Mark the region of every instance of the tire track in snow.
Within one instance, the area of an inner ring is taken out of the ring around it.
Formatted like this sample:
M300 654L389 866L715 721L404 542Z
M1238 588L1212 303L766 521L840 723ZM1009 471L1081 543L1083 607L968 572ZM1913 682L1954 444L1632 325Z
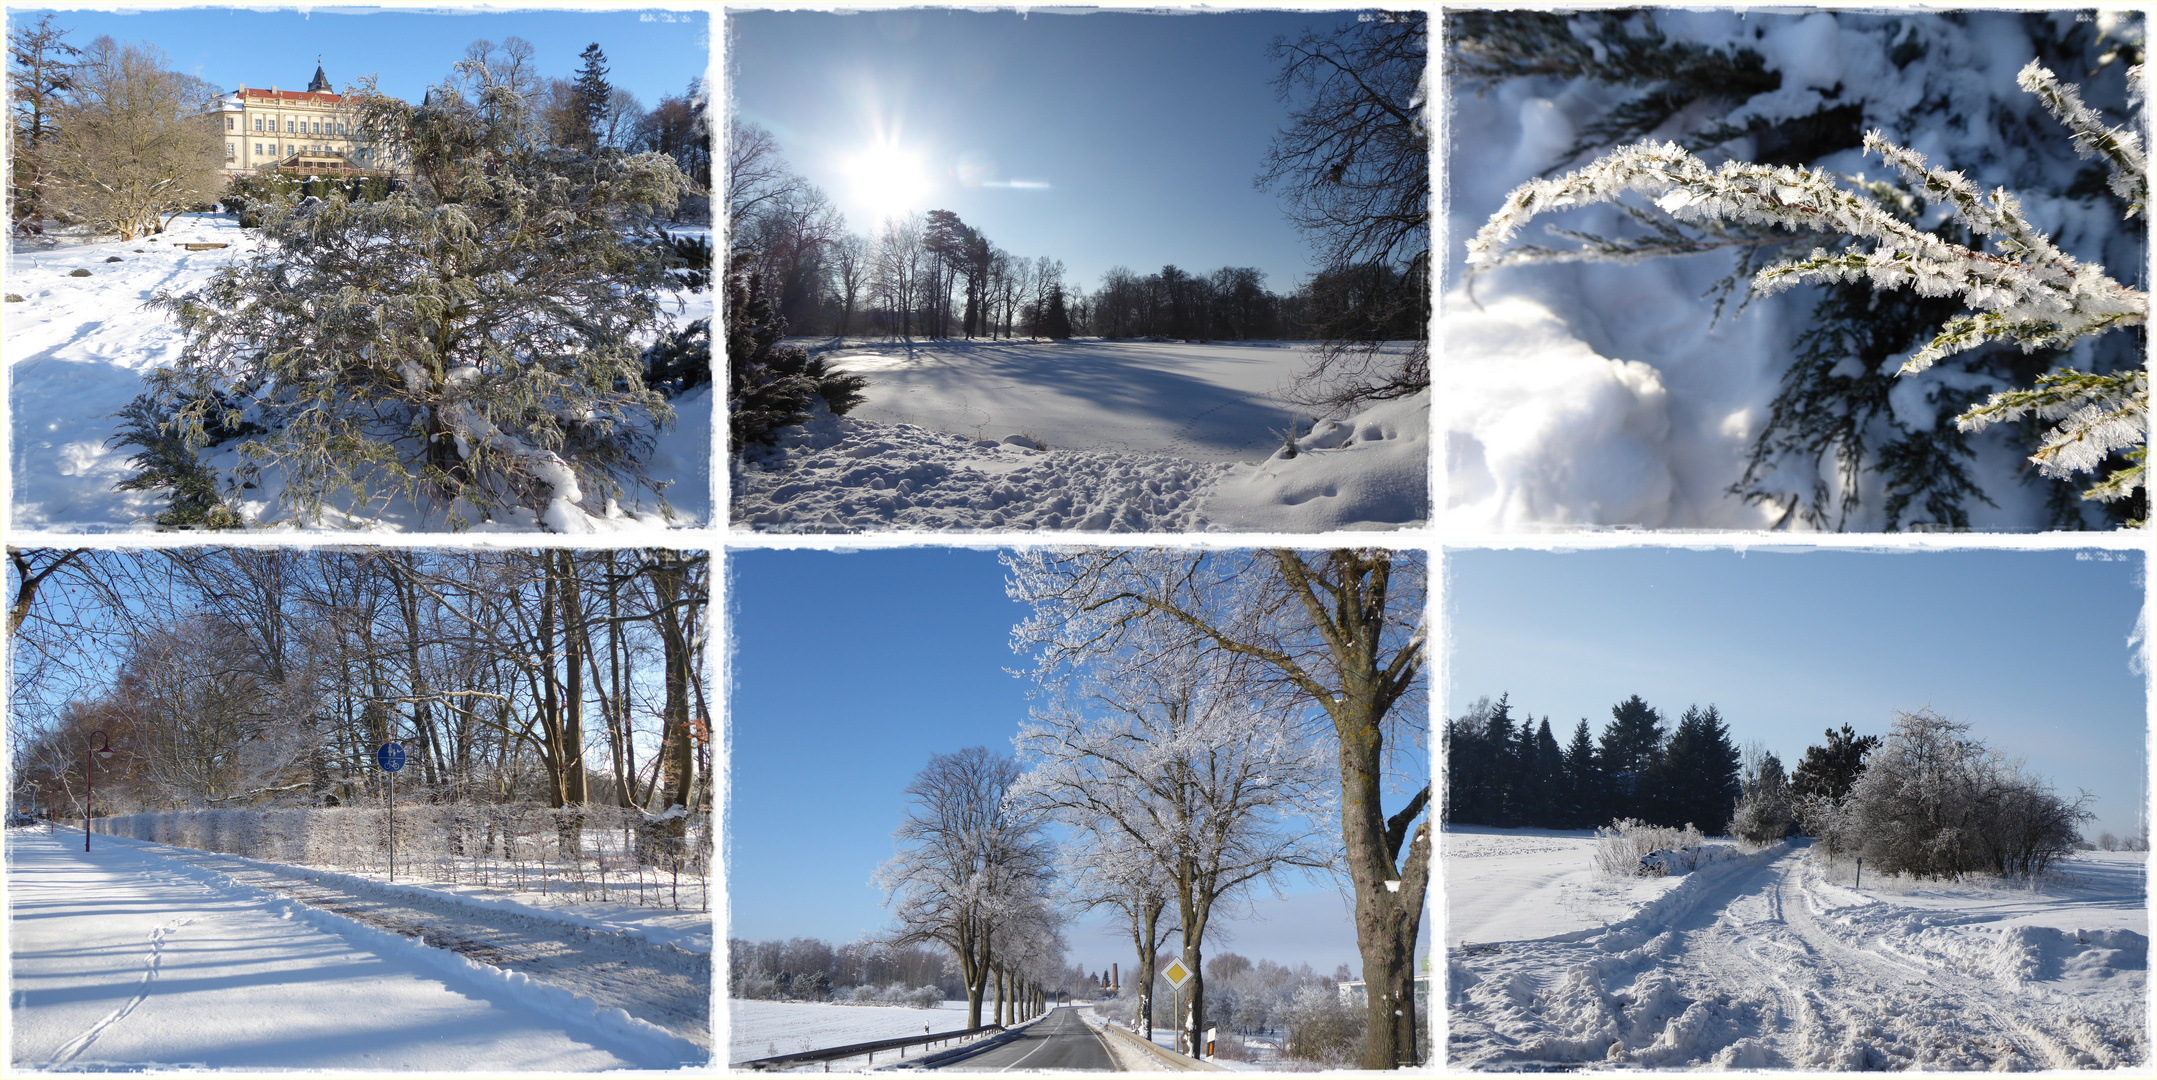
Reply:
M150 950L146 958L144 970L138 982L137 991L130 999L54 1052L44 1067L51 1069L62 1067L73 1061L104 1032L131 1014L148 996L160 970L165 944L170 933L193 922L192 918L185 918L164 925L152 931L149 938Z
M1726 880L1702 882L1698 894L1674 898L1662 915L1579 942L1543 941L1508 944L1500 954L1458 954L1450 966L1453 1064L1482 1069L1576 1068L1607 1062L1654 1068L2070 1069L2146 1063L2148 1045L2105 1008L2080 1015L2052 989L1961 971L1947 954L1934 959L1895 948L1918 924L1896 905L1864 906L1831 920L1803 848ZM1564 972L1554 988L1549 973Z

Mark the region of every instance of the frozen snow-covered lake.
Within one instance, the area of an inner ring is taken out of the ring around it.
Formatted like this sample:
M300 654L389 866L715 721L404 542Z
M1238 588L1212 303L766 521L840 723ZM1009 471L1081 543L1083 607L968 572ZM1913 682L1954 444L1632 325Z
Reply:
M1376 404L1352 416L1320 419L1289 408L1278 395L1309 361L1303 343L884 341L800 339L791 344L828 350L832 367L868 376L865 402L842 419L823 415L784 436L779 451L752 450L732 475L733 520L769 531L970 530L1046 529L1108 532L1393 530L1428 520L1429 394ZM1294 418L1300 438L1296 457L1281 455L1282 436Z

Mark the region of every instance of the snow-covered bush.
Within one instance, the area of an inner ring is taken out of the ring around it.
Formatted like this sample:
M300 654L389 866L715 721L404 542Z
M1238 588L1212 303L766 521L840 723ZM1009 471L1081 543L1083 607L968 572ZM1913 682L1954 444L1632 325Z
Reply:
M1726 831L1731 835L1750 844L1763 845L1779 841L1792 833L1796 818L1793 795L1779 759L1768 752L1749 771L1742 784L1743 791L1732 821Z
M1625 877L1634 876L1641 867L1643 858L1658 852L1674 852L1705 847L1705 838L1691 823L1681 829L1650 825L1636 819L1618 819L1607 828L1597 828L1593 859L1598 872L1610 876ZM1693 864L1690 858L1682 856L1674 861L1684 867L1667 871L1677 873L1689 872Z
M1712 253L1736 258L1701 326L1724 314L1722 299L1750 280L1745 302L1804 281L1811 312L1788 300L1729 337L1754 343L1741 363L1719 365L1697 392L1724 395L1694 407L1727 420L1703 437L1752 441L1741 475L1722 492L1765 510L1710 514L1710 520L1844 527L1969 527L1976 504L2000 507L2001 480L2013 472L2042 494L2007 507L2007 522L2085 528L2075 489L2114 522L2142 517L2147 385L2140 354L2149 297L2142 291L2144 174L2140 135L2108 126L2080 93L2139 118L2143 19L2139 12L1844 12L1497 12L1448 15L1455 84L1499 92L1520 111L1487 133L1517 132L1518 145L1472 152L1507 177L1645 136L1575 173L1518 186L1468 246L1468 284L1497 266L1642 259ZM1591 271L1540 271L1506 278L1507 291L1597 290L1638 300L1658 282L1703 281L1699 259L1626 289ZM1659 350L1635 325L1677 330L1674 318L1630 313L1576 329L1602 353L1607 339ZM1563 211L1576 216L1549 229L1572 244L1504 246L1531 215ZM1498 205L1488 180L1455 180L1479 209ZM1752 397L1746 366L1781 382L1771 402ZM1673 340L1672 364L1713 363L1713 353ZM1860 176L1860 145L1900 177ZM1684 367L1664 369L1656 393L1698 380ZM2034 415L2042 422L1979 440L1986 426ZM1930 167L1911 145L1972 173ZM1974 347L1994 340L2018 343L2027 354ZM2062 86L2050 70L2074 71L2083 89ZM1648 195L1647 203L1618 202L1625 190Z
M2079 801L2070 803L2055 795L2047 783L2024 774L2020 762L2007 760L1967 735L1969 727L1927 710L1898 714L1896 724L1843 801L1828 817L1828 850L1856 854L1881 871L1939 880L1978 872L2033 878L2074 851L2078 823L2091 817Z
M1289 1010L1285 1051L1289 1056L1335 1068L1351 1068L1357 1065L1363 1041L1365 1018L1363 1012L1342 1001L1339 990L1315 984L1307 984L1298 989Z

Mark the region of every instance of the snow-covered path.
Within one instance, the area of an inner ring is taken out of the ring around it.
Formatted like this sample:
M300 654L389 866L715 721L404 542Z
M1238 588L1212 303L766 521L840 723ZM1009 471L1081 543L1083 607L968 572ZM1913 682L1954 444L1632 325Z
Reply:
M100 837L85 855L79 835L18 828L7 833L12 1031L8 1060L17 1069L133 1069L147 1067L581 1072L627 1068L676 1068L693 1046L658 1029L584 1001L582 1018L567 992L469 963L463 958L262 892L147 848Z
M2056 1069L2145 1067L2147 934L2124 928L2061 930L2022 913L1872 895L1829 882L1803 848L1764 855L1682 887L1638 917L1584 940L1505 943L1454 955L1449 964L1448 1061L1458 1067L1508 1070L1561 1067L1917 1069ZM2084 890L2098 897L2089 911L2066 913L2099 924L2120 921L2105 910L2141 888L2122 863L2118 881L2103 880L2110 868L2094 867ZM2146 931L2146 900L2136 906Z

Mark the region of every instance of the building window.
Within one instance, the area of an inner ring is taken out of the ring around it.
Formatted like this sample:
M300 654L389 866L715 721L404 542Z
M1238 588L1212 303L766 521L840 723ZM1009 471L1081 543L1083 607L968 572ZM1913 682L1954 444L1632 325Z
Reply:
M290 133L295 131L295 121L287 120L287 132Z
M259 156L264 155L263 144L257 142L254 146L254 155Z
M227 130L231 131L235 129L235 119L227 116Z
M254 130L258 132L263 131L263 119L259 117L254 119Z
M227 148L227 161L236 157L236 144L232 142L228 141Z

